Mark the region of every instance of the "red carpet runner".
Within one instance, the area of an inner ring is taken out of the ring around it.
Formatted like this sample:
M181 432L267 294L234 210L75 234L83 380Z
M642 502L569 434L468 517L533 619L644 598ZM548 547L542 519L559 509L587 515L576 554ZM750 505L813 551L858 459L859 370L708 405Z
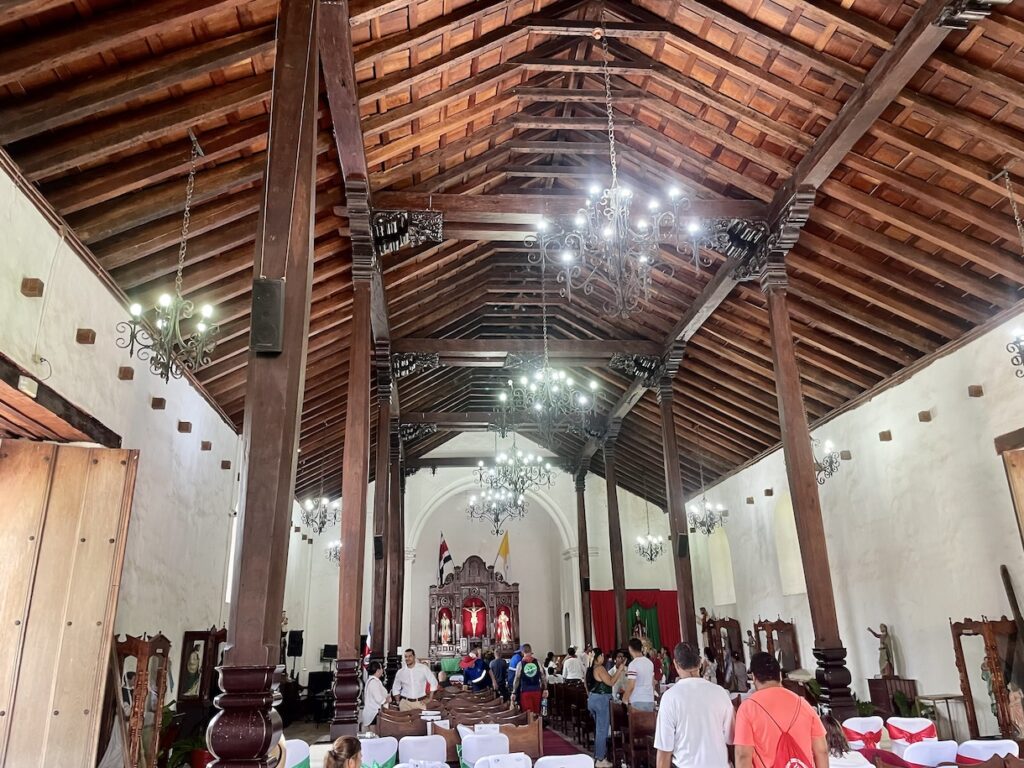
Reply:
M543 750L545 756L558 756L582 754L583 752L576 746L558 734L549 729L543 730Z

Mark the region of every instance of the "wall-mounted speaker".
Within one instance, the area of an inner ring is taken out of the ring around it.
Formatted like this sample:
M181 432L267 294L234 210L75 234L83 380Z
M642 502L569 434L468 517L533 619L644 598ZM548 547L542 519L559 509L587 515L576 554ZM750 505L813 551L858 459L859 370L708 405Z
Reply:
M283 351L284 300L284 279L257 278L253 281L252 292L252 309L250 339L250 347L255 353L276 354Z
M584 592L589 592L591 588L590 585L590 577L585 577L582 582L582 587Z
M383 536L379 535L374 535L373 539L374 555L374 560L380 560L384 559L384 545Z
M293 657L301 657L303 654L303 630L290 630L288 633L288 641L287 645L288 649L288 656Z
M685 558L689 556L688 536L682 534L678 534L677 539L677 558Z

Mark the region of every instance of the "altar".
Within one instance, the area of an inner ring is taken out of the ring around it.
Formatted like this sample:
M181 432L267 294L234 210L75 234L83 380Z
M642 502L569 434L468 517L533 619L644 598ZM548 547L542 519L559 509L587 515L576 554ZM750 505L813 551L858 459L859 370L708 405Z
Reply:
M460 566L456 566L442 585L429 587L429 605L430 627L429 656L432 661L465 654L473 647L498 650L510 655L519 645L519 584L506 582L502 574L486 564L479 556L472 555Z

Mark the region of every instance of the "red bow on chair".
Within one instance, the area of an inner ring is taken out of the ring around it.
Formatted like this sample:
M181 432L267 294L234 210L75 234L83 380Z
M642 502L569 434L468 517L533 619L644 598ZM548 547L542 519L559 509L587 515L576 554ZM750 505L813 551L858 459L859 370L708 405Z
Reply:
M864 733L860 733L845 726L841 727L848 742L859 741L863 743L862 749L876 749L881 739L881 731L869 731Z
M911 733L891 724L887 723L886 727L892 740L900 739L910 744L918 743L928 739L933 739L937 738L937 732L934 723L930 724L922 730L915 733Z

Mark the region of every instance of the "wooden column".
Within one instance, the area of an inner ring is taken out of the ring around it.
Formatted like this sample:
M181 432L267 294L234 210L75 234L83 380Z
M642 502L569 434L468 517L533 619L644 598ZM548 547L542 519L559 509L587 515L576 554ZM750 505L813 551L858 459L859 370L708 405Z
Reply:
M579 576L582 607L583 639L584 646L592 644L592 609L590 599L590 573L588 533L586 515L585 488L586 468L581 468L575 478L576 501L577 507Z
M815 641L813 653L818 662L816 677L822 688L822 700L839 719L855 714L855 707L849 687L851 676L845 662L847 652L840 639L832 582L809 430L802 394L787 300L787 282L784 259L772 253L760 274L760 282L767 299L782 441L789 486L793 505Z
M397 617L399 637L396 643L402 639L401 635L404 619L405 576L406 560L406 547L405 530L406 510L405 506L407 479L416 470L407 470L403 469L400 474L398 519L398 568L396 576L397 589L395 596L395 601L397 605Z
M249 351L242 442L241 501L225 665L219 668L221 693L215 701L220 710L208 726L207 739L214 756L213 767L266 765L268 751L275 746L282 733L282 721L272 706L278 700L280 627L295 481L298 436L304 385L312 276L314 169L318 83L315 0L282 0L279 16L267 165L254 257L254 276L284 281L282 351L275 354Z
M389 498L389 522L387 530L387 583L387 634L384 652L387 660L388 680L392 680L399 663L399 657L395 652L401 640L401 625L402 621L400 595L404 585L399 578L403 556L402 543L401 498L402 472L400 452L401 446L398 429L398 421L392 417L389 431L390 451Z
M620 517L618 503L615 464L615 448L621 422L615 420L608 428L603 449L605 469L609 530L609 545L611 561L612 579L616 610L617 643L624 644L630 635L626 603L626 594L624 570L624 558Z
M334 689L335 709L331 729L331 739L343 735L353 735L357 732L359 680L362 656L360 645L367 497L369 474L371 355L371 279L374 261L368 226L369 213L364 185L346 183L346 193L350 216L353 268L353 301L342 476L341 557L339 569L338 658L336 665Z
M376 445L373 547L374 556L373 571L373 599L371 645L373 658L382 659L386 651L386 602L388 567L386 548L389 527L390 455L391 402L392 384L390 368L390 346L386 342L376 345L375 358L378 407Z
M661 413L664 465L666 484L667 511L670 525L670 553L674 567L678 609L681 626L681 636L684 641L699 647L694 600L692 571L689 551L688 528L684 503L684 495L673 409L673 377L679 366L677 361L659 381L657 395ZM681 359L681 349L676 360Z

